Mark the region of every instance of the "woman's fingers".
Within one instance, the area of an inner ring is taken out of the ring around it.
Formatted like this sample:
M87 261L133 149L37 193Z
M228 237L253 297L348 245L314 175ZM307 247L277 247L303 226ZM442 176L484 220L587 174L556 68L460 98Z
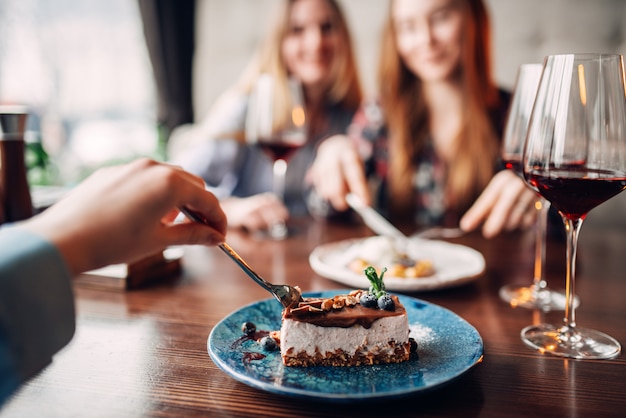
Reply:
M535 215L534 203L536 199L535 194L525 186L524 182L511 171L506 170L496 174L478 199L462 218L460 224L461 228L467 231L474 230L482 224L482 232L485 237L490 238L505 230L509 231L517 228L530 226L534 221Z
M329 201L336 210L342 211L348 208L345 196L349 193L354 193L366 202L370 203L370 197L362 161L350 139L344 136L334 136L326 140L319 146L315 161L311 168L309 178L319 196L324 199Z

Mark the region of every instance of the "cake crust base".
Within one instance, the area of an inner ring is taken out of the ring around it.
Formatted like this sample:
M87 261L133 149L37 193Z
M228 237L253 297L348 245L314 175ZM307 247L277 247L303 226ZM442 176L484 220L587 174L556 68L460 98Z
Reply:
M305 367L322 365L323 366L344 366L346 367L353 366L394 363L399 363L409 360L411 344L408 342L401 344L396 344L393 340L389 344L389 349L384 352L374 353L370 351L358 350L353 354L349 354L342 350L323 354L318 351L313 355L307 354L306 352L292 353L293 348L282 357L284 365L289 366Z

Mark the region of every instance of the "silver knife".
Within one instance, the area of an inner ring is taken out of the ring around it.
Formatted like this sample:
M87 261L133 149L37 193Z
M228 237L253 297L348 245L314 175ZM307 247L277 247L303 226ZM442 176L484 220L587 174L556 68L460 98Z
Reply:
M407 236L398 229L372 207L364 203L363 200L356 195L350 193L346 195L346 200L349 206L361 216L365 224L374 232L379 235L386 236L406 240Z

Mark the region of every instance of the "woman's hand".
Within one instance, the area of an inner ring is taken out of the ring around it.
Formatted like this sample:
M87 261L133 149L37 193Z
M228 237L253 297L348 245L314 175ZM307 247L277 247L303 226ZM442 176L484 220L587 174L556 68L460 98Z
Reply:
M314 188L319 197L329 201L336 210L343 211L347 209L348 205L345 198L348 193L353 193L360 197L363 201L369 204L371 199L365 175L363 164L353 143L346 135L336 135L325 140L319 145L315 159L307 175L307 179Z
M222 200L221 204L223 209L228 215L228 221L229 227L242 228L252 231L263 230L280 221L286 221L289 216L288 210L282 202L273 193L264 193L244 198L232 197Z
M114 263L135 261L172 245L194 244L215 245L223 241L227 225L226 218L215 196L206 190L201 179L179 168L143 158L130 164L102 169L95 173L70 192L68 196L38 215L18 226L43 236L57 246L73 274ZM181 207L186 207L203 215L212 226L187 221L174 223Z
M482 231L484 237L490 238L504 231L511 231L518 228L527 228L534 224L537 214L535 203L537 199L536 193L529 189L522 180L510 170L503 170L495 175L471 208L465 213L460 222L460 227L466 231L474 230L483 224Z

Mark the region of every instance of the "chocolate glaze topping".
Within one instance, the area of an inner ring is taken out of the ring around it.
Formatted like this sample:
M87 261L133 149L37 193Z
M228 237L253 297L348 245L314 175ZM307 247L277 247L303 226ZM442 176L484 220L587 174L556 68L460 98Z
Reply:
M327 311L316 310L312 311L304 310L295 310L288 308L283 311L283 319L291 319L295 321L310 323L317 326L326 327L337 327L348 328L356 324L360 325L367 329L377 320L386 317L405 315L405 309L396 296L392 295L395 305L395 311L390 311L364 307L358 303L352 306L345 306L340 309L334 309ZM300 305L307 304L307 298ZM317 304L317 299L313 304Z

